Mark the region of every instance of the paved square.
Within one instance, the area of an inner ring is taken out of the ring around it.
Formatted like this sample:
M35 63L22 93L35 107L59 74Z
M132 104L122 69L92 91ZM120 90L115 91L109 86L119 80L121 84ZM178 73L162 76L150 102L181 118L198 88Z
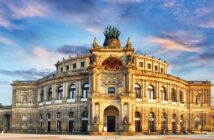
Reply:
M154 139L163 140L183 140L181 139L187 140L191 140L195 139L202 140L212 140L214 139L214 135L213 134L211 135L164 135L166 136L161 135L149 136L144 135L126 136L95 136L77 135L48 135L30 134L1 134L0 136L0 140L156 140Z

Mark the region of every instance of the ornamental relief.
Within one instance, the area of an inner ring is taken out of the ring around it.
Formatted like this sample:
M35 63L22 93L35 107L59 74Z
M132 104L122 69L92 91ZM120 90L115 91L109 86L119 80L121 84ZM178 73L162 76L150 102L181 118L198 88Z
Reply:
M100 76L100 80L101 86L114 85L118 85L116 86L122 87L123 85L123 77L122 73L120 74L114 75L116 74L106 75L108 74L102 75Z

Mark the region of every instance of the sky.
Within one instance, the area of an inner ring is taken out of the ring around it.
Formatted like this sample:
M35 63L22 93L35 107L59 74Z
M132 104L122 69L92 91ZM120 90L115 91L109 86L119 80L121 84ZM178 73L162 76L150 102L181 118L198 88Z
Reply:
M0 0L0 97L0 102L4 105L10 105L12 101L12 88L10 84L15 80L35 80L50 74L55 71L55 65L58 60L79 54L83 54L87 53L93 42L94 37L96 37L98 44L102 45L104 40L103 31L108 24L116 27L121 31L120 40L122 45L125 45L128 37L130 37L133 46L138 53L165 60L169 63L169 68L168 73L180 77L185 80L209 80L214 83L214 11L214 0ZM212 96L214 96L214 88L212 88Z

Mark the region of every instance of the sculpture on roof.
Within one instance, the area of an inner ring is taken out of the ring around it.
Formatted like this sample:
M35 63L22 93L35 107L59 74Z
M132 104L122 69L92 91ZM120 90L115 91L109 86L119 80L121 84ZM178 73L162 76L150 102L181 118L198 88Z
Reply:
M116 27L111 26L107 26L104 32L105 38L104 44L103 44L105 48L120 48L121 45L119 40L120 32Z
M106 38L106 39L110 39L113 38L118 39L120 35L120 31L115 27L111 26L107 26L104 32L104 34Z

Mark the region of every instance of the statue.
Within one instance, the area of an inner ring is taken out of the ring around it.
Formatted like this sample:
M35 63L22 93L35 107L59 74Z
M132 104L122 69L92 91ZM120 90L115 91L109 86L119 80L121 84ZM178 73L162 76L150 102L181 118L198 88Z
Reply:
M110 39L113 38L118 39L120 35L120 33L118 29L112 26L107 26L104 32L104 34L106 38L106 39Z
M96 36L94 39L93 48L95 49L99 48L99 46L97 42L96 41Z
M128 117L126 115L123 119L123 124L128 124Z
M126 48L128 49L132 49L130 38L129 36L127 41Z
M94 122L96 125L99 121L99 119L97 115L94 117Z
M121 45L119 39L120 33L118 29L112 26L107 26L104 32L105 40L103 46L106 48L120 48Z

